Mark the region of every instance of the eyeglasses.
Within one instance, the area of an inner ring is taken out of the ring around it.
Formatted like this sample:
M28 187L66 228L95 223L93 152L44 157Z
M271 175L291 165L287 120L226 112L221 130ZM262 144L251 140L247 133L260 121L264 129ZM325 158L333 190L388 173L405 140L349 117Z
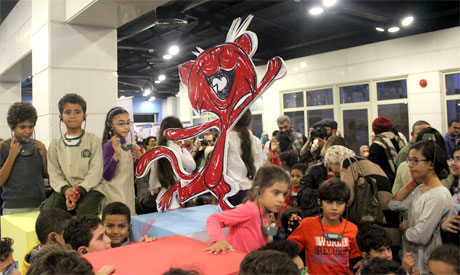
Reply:
M419 162L424 161L430 161L426 159L410 158L409 156L406 160L406 161L408 164L417 165Z
M121 127L128 126L132 126L133 124L133 122L131 121L127 121L129 122L113 122L113 124L118 126Z
M454 157L450 159L450 162L460 163L460 156L456 156L458 157Z

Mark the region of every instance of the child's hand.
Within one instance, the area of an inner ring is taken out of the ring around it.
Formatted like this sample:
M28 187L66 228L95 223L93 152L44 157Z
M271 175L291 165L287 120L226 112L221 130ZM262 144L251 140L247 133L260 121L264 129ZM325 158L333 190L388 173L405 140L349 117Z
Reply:
M121 145L120 138L117 136L113 136L110 140L112 144L113 149L115 153L115 154L119 155L121 151Z
M413 269L415 265L415 262L413 258L411 253L406 253L403 258L401 264L403 268L408 274L412 274Z
M225 254L227 250L229 250L234 251L234 250L231 244L230 244L225 240L221 240L216 242L211 246L209 247L204 249L204 251L209 251L209 253L217 254L221 252L223 253L221 254Z
M400 223L399 228L401 233L404 234L407 229L409 228L408 223L407 219L406 221L405 219L404 221Z
M460 216L458 215L453 215L446 219L441 225L441 229L444 231L452 233L457 233L460 229L459 225L460 223Z
M46 148L44 144L40 141L38 140L34 140L34 147L37 148L41 156L46 155Z
M76 207L76 201L72 201L71 199L66 199L66 203L67 211L71 211L75 209Z
M131 149L131 154L134 160L137 160L141 158L142 156L142 152L141 154L140 147L136 144L134 144L132 150Z
M13 137L10 146L9 155L11 155L11 157L16 158L19 154L22 147L22 145L17 141L15 137Z
M280 142L274 137L273 137L270 142L270 147L271 147L270 149L276 152L278 149Z
M141 239L140 238L139 242L149 242L153 241L157 239L156 237L148 237L147 235L143 235Z
M96 274L97 275L109 275L114 273L115 271L115 267L113 266L105 265L107 266L103 266Z

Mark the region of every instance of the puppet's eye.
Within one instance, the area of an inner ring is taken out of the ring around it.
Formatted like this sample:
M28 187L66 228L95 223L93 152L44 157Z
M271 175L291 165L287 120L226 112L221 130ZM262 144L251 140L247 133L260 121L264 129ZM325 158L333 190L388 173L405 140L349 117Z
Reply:
M213 75L209 76L205 76L205 78L208 84L212 89L219 99L223 100L227 99L230 93L233 84L235 73L235 69L229 70L229 71L221 69L219 69L219 71Z

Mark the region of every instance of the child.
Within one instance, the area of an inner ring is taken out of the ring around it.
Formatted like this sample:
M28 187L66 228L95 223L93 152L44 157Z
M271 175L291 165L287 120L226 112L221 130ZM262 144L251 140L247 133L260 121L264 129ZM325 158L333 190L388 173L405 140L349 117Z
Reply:
M28 251L26 253L24 257L23 262L22 272L26 273L30 266L30 264L33 259L43 248L48 247L60 247L65 246L65 242L63 236L65 228L72 218L72 217L67 211L60 209L54 208L43 210L37 218L35 225L35 231L40 242L40 244L33 247Z
M431 253L428 262L428 266L429 274L460 274L460 266L459 262L460 256L460 251L459 247L451 244L442 245L434 249Z
M299 227L292 233L288 239L297 242L300 250L305 248L305 258L309 274L351 274L349 267L353 267L358 260L361 254L356 243L355 237L358 231L357 226L341 217L345 210L346 203L350 197L350 191L344 182L336 178L324 181L320 186L318 192L318 203L322 209L323 213L321 216L307 218L303 219Z
M297 244L295 242L287 240L276 240L278 241L273 241L268 243L264 246L259 249L260 250L273 250L283 252L287 254L294 262L297 266L300 272L302 272L305 268L303 260L299 257L299 252Z
M362 254L362 257L367 261L372 259L375 257L380 257L391 261L393 258L391 247L392 242L390 236L385 230L385 229L377 225L372 225L368 224L361 227L356 237L356 241L359 248Z
M211 215L207 221L206 230L210 238L213 245L205 249L212 253L224 253L229 249L235 249L246 253L259 248L268 242L268 234L272 235L276 234L274 228L268 225L268 221L267 214L271 212L278 212L284 202L289 189L289 178L285 172L281 168L274 166L264 166L259 169L254 179L253 185L248 194L247 201L240 206L234 209ZM230 227L227 236L227 241L222 227Z
M99 209L99 205L104 196L102 192L103 185L100 184L103 170L102 151L101 141L97 136L84 130L81 126L86 119L86 102L82 97L76 94L67 94L60 99L58 104L60 115L60 120L66 125L67 131L63 136L54 139L50 145L48 153L50 184L54 191L44 203L41 209L54 208L60 208L69 211L74 211L77 215L88 214L98 215Z
M291 189L289 194L287 198L286 199L286 205L292 207L297 207L297 195L299 191L300 183L301 178L303 177L305 173L307 168L305 164L301 163L297 163L292 166L290 171L291 183Z
M131 244L129 237L131 230L132 226L130 223L131 218L130 213L130 209L124 204L120 202L114 202L105 206L102 215L102 223L106 231L105 231L107 235L110 239L112 248ZM140 242L147 241L151 241L156 238L149 238L145 235L141 238Z
M106 204L117 201L122 202L128 206L132 215L136 215L135 206L134 173L134 162L142 156L138 144L127 144L126 139L131 129L132 122L127 111L121 107L114 107L108 112L105 123L105 127L103 135L103 152L104 168L103 172L105 201Z
M246 255L240 265L239 275L260 274L275 274L294 275L298 275L300 274L299 270L291 258L285 253L279 251L269 250L256 250Z
M71 246L73 250L75 250L81 254L85 254L97 251L105 250L111 248L111 242L110 238L106 235L105 230L99 217L91 215L81 215L73 218L70 222L66 228L64 232L64 238L65 242Z
M13 240L10 238L2 238L0 241L0 274L11 274L18 275L22 274L17 270L17 262L14 261L13 256L13 248L12 250Z
M364 275L384 274L399 275L405 275L407 274L403 268L397 263L393 261L378 257L372 259L368 264L364 266L361 274Z
M288 238L295 230L300 224L300 223L302 219L302 214L300 209L296 208L292 208L290 207L285 210L280 216L280 221L281 227L279 231L278 229L278 233L275 239L280 240L284 240Z
M46 199L44 183L44 177L48 177L47 170L47 152L43 143L30 137L34 134L34 129L37 119L37 113L34 107L30 103L18 102L10 106L7 115L7 121L10 128L13 133L13 137L0 143L0 186L2 190L3 212L4 215L34 211L37 211L42 201Z

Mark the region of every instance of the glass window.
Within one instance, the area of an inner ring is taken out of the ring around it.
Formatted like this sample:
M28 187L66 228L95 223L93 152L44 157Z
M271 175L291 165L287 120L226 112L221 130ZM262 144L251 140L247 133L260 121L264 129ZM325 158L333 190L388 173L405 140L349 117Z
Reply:
M401 80L398 80L382 82L378 82L377 85L377 96L378 100L400 99L407 98L407 84L405 79Z
M408 107L407 103L401 103L397 104L378 105L378 116L384 116L391 120L398 132L402 132L408 141L410 139L409 130L408 111Z
M263 99L264 98L260 97L250 106L250 110L253 112L259 111L263 111Z
M460 73L457 73L453 74L447 74L445 75L446 89L446 95L456 95L460 94Z
M193 118L192 122L194 126L202 124L208 121L209 119L205 117L201 118Z
M294 112L284 112L284 114L291 118L292 123L292 127L294 130L295 131L303 134L304 136L305 134L305 130L304 115L304 111L298 111Z
M327 89L323 89L307 91L307 106L333 105L333 92L332 88L325 88Z
M259 138L260 138L263 131L263 127L262 114L253 114L252 116L252 120L251 127L253 134L254 135Z
M283 106L284 108L288 108L303 107L304 106L303 101L304 103L303 96L303 92L298 92L294 93L287 93L283 94Z
M347 103L364 102L369 101L369 85L367 84L359 84L361 85L344 86L339 88L340 92L340 103Z
M454 119L459 120L460 122L460 100L447 100L447 120L448 122Z
M311 110L307 111L307 127L310 128L317 122L318 122L323 119L328 118L334 119L334 113L333 109L324 109L320 110Z
M358 109L356 110L343 110L343 116L344 138L355 152L359 155L359 150L360 146L364 145L368 145L369 140L368 119L368 109Z

